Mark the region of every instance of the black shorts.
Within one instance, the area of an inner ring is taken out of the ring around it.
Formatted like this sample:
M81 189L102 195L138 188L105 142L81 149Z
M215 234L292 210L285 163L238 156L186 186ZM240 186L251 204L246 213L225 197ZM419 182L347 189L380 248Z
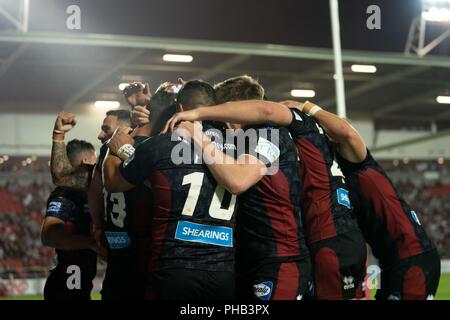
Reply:
M146 299L153 300L230 300L235 298L235 278L234 273L230 272L212 271L206 271L191 269L166 269L150 273L148 277L146 295Z
M237 277L237 290L238 298L244 300L302 300L312 285L311 270L311 263L308 255L306 258L297 258L293 260L270 262L265 263L246 272L240 273Z
M72 275L66 273L65 271L59 268L51 270L44 287L44 300L91 300L91 291L93 287L92 281L93 277L83 278L83 271L81 271L81 277L80 284L79 288L75 287L69 288L68 282L73 284L73 282L68 278Z
M376 296L376 300L417 300L434 299L438 286L441 272L440 268L440 258L436 250L432 250L413 257L406 258L399 261L393 265L381 271L381 280L380 287L377 291Z
M310 245L310 253L313 266L314 286L313 299L324 300L359 299L363 298L362 287L366 273L366 262L367 250L365 241L360 231L351 231L329 239L326 239Z
M131 264L126 261L109 261L105 274L105 278L104 278L101 292L102 300L143 300L145 297L145 274L139 271L136 264Z

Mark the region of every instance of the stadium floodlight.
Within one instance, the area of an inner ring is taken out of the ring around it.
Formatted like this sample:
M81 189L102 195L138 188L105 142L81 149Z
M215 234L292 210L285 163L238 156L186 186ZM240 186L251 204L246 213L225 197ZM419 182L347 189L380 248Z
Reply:
M405 48L405 54L408 54L412 52L416 53L419 57L423 57L445 40L446 38L450 36L450 0L422 0L422 14L414 18L411 24ZM447 25L447 30L443 32L432 40L426 43L427 30L427 23L431 24L438 24Z
M4 161L8 161L9 160L9 156L8 155L4 155L3 158Z
M422 12L422 16L426 21L439 22L450 22L450 0L422 0L423 8Z
M297 97L310 98L314 97L315 95L316 94L314 90L306 89L293 89L295 90L291 90L291 94L293 97Z
M372 65L364 65L354 64L351 66L351 70L354 72L359 73L375 73L377 70L376 66Z
M128 83L120 83L118 87L120 91L122 91L130 84Z
M116 109L120 107L120 102L116 101L96 101L95 104L95 108L100 109Z
M173 54L166 54L163 56L163 60L167 62L174 62L189 63L193 61L193 56L189 55Z
M0 158L0 164L3 164L4 162L3 158Z
M438 96L436 99L437 102L441 104L450 104L450 96Z
M426 21L439 22L450 22L450 9L444 8L439 8L441 9L435 8L430 8L429 10L422 12L422 16Z
M444 165L444 158L443 157L439 157L437 160L438 164L442 165L443 163Z

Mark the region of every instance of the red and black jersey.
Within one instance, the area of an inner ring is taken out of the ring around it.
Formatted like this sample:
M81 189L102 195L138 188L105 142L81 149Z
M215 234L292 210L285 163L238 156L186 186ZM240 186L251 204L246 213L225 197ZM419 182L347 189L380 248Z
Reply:
M110 193L103 191L104 203L103 229L105 234L108 252L108 263L110 267L113 264L122 270L127 270L126 266L139 267L144 272L145 261L149 255L148 250L148 244L150 236L151 210L148 209L152 207L152 197L151 190L144 185L140 185L126 192ZM108 150L106 142L101 149L97 164L101 175L103 162ZM135 137L135 143L137 144L148 138L146 137Z
M64 227L66 232L77 235L91 236L91 218L87 202L87 196L85 192L67 188L57 187L49 196L47 203L46 217L50 216L55 217L64 221ZM65 273L68 267L72 265L79 266L84 276L82 280L91 283L96 273L96 253L89 249L75 250L64 250L56 249L56 270L60 270Z
M153 215L151 227L151 258L149 264L149 271L154 271L171 268L181 268L212 271L234 271L234 216L236 197L217 184L210 172L202 162L202 153L191 144L174 133L149 138L137 147L134 155L127 159L120 168L121 175L132 184L139 185L146 181L151 185L153 196L153 208L149 208Z
M341 168L345 174L350 190L350 196L355 208L356 217L366 240L372 248L374 256L378 258L383 268L397 261L429 251L435 248L432 242L421 225L418 215L405 201L399 194L384 170L374 159L368 150L366 159L360 163L351 163L337 154L337 159Z
M298 158L294 143L285 128L260 127L247 129L236 133L237 143L237 155L250 154L262 161L267 167L268 172L260 181L238 197L238 206L236 226L237 260L239 267L239 272L245 272L252 268L269 261L274 262L300 259L308 256L304 235L301 223L301 213L298 196L301 185L301 181L298 172ZM248 137L245 141L245 149L241 151L239 143L244 135Z
M334 159L334 153L322 128L313 118L296 109L291 109L293 120L288 129L296 145L300 161L300 176L303 183L300 193L300 203L303 210L304 225L306 232L308 245L358 229L358 225L353 216L351 203L348 196L348 192L342 172L338 169Z

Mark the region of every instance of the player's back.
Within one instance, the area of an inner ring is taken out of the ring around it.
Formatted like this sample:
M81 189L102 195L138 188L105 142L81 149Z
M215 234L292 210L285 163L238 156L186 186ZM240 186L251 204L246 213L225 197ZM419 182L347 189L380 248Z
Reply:
M155 271L174 268L192 269L210 271L234 271L233 229L236 198L216 183L212 175L202 161L201 152L197 155L192 144L180 138L175 134L167 134L150 138L137 148L133 159L125 163L121 170L123 175L131 182L141 179L143 174L151 186L154 198L153 207L151 250L151 256L149 264L149 271Z
M310 244L348 232L359 230L357 224L352 215L352 208L348 196L348 192L343 175L334 159L334 153L322 128L313 118L293 108L293 121L289 128L291 134L296 144L300 160L300 171L303 184L300 193L301 205L304 211L305 228L307 233L307 240Z
M418 255L424 252L430 251L435 248L418 219L418 215L400 195L382 167L376 162L368 150L366 159L360 163L350 163L338 155L337 159L347 178L352 201L355 205L355 212L360 226L367 241L371 246L374 254L383 266L389 265L401 259Z
M258 145L252 147L269 162L273 152L267 151L268 140L276 145L271 147L278 150L279 158L274 162L270 164L269 170L272 174L265 175L260 181L238 197L237 228L237 258L244 269L250 268L256 264L264 263L264 261L282 261L290 258L294 259L308 256L308 251L305 244L304 233L301 223L301 213L298 196L301 183L298 172L298 159L294 143L285 128L260 127L255 131L258 135ZM278 143L274 142L278 139Z

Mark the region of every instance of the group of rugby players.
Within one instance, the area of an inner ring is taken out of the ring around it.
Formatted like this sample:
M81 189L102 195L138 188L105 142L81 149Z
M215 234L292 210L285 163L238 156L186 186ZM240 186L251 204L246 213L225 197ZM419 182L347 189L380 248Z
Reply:
M98 137L103 144L96 162L94 148L87 142L72 139L65 147L64 134L77 123L72 113L59 113L53 133L52 168L53 181L58 186L50 196L42 233L43 243L57 249L58 262L48 278L44 293L46 299L89 299L96 270L96 254L106 260L107 267L101 293L104 300L135 299L180 300L258 299L263 300L364 299L364 281L366 274L366 242L378 260L381 271L376 299L433 299L440 278L440 261L435 247L425 232L417 213L403 200L381 166L375 161L358 132L345 120L310 102L283 101L279 103L269 101L262 86L250 76L238 76L213 86L200 80L182 81L178 84L164 83L151 95L148 85L133 82L123 91L132 111L118 110L108 112Z

